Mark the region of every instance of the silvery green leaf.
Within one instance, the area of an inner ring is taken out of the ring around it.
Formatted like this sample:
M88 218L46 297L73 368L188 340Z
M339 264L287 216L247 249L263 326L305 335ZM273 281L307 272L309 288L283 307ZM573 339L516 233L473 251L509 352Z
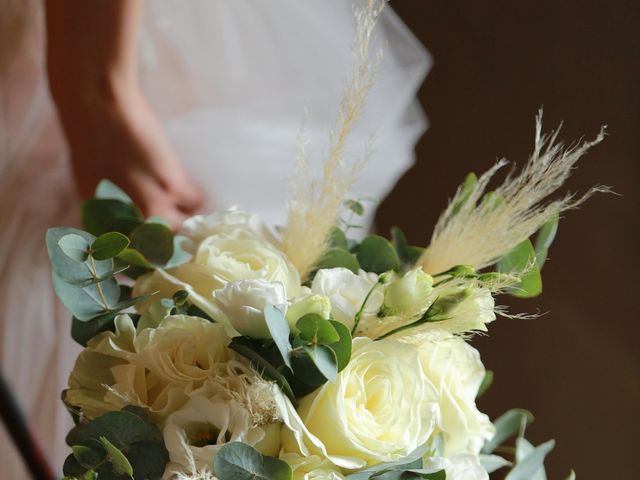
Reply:
M517 246L510 252L499 260L497 264L498 272L519 276L521 280L519 284L510 289L510 293L519 298L528 298L538 296L542 291L542 281L539 268L536 262L536 254L531 241L527 239Z
M287 367L292 368L290 359L291 347L289 340L290 332L290 327L284 315L279 309L272 305L267 305L264 310L265 320L269 331Z
M71 313L75 317L81 321L86 321L98 316L107 312L107 307L98 301L83 288L66 282L57 275L55 271L52 273L53 287L58 297Z
M508 411L500 417L494 422L496 430L496 433L492 439L485 444L482 450L482 453L487 454L491 453L505 441L519 432L523 424L527 425L534 421L534 417L529 411L522 409L513 409Z
M109 199L119 200L125 203L133 203L130 197L121 189L109 180L103 179L98 184L94 195L96 198Z
M164 268L169 269L177 267L189 261L192 256L181 247L182 243L186 237L178 235L175 235L173 239L173 253L171 257L167 262Z
M80 285L85 284L94 278L91 270L93 266L85 255L78 253L79 242L78 237L82 238L86 244L87 250L96 237L84 231L72 228L60 227L47 230L46 237L46 242L48 254L53 271L63 280L69 283ZM113 269L113 263L110 259L106 261L95 261L95 268L99 277L109 272ZM67 252L62 249L63 245ZM84 260L80 259L84 256Z
M340 337L338 341L327 345L336 355L338 371L342 371L347 365L351 358L352 346L352 337L348 328L341 322L330 320L330 322Z
M59 247L67 257L77 262L85 262L88 257L90 244L84 237L74 233L70 233L62 237L58 242Z
M303 347L305 351L316 367L324 377L332 383L336 382L337 374L337 360L336 355L332 349L324 345L315 345L313 346L307 346Z
M511 466L513 463L497 455L485 455L481 454L479 457L480 462L482 466L487 472L487 473L491 473L500 469L507 466Z
M425 444L416 449L407 456L394 462L387 462L371 466L346 476L346 480L366 480L370 478L372 474L379 472L397 470L401 470L408 468L414 468L418 461L421 464L423 456L430 450L429 445Z
M356 257L361 267L366 271L381 274L387 271L399 269L400 265L400 261L393 245L386 239L378 235L369 235L361 242L357 248Z
M505 480L531 480L537 473L540 469L544 469L544 460L547 454L554 448L555 444L554 440L551 440L537 447L513 468L505 478Z
M520 463L522 461L535 450L535 447L527 440L523 437L516 438L516 463ZM531 480L546 480L546 474L543 467L536 474L531 477Z
M231 442L223 445L214 458L214 468L216 477L222 480L290 480L292 477L292 471L290 466L285 462L275 458L264 456L254 448L246 444L239 442Z

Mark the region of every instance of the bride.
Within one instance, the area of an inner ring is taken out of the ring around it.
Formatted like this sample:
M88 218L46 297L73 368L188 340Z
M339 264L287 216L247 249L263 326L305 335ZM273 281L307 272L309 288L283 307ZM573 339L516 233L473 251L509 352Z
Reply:
M298 131L303 122L311 159L320 161L337 108L341 88L351 69L352 2L347 0L189 0L111 0L107 2L75 0L0 0L0 202L4 213L0 218L0 358L3 375L8 379L36 435L59 470L68 450L63 440L71 419L58 399L79 348L69 339L70 315L54 298L44 243L45 231L49 226L78 223L80 198L90 196L99 179L108 178L125 189L148 215L163 215L175 226L197 211L227 208L234 204L260 214L270 226L284 221L288 177L295 163ZM386 8L378 30L377 44L385 50L378 80L350 146L352 155L360 155L370 135L376 133L375 152L355 187L383 198L413 161L413 146L427 125L414 97L430 65L427 53L390 8ZM4 478L27 478L5 432L0 427L0 462ZM370 211L364 223L373 219Z

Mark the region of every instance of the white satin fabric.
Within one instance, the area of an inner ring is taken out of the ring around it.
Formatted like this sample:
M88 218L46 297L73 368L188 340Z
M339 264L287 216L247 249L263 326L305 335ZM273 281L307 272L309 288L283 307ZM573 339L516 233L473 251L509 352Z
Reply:
M353 31L352 1L346 0L147 0L140 35L140 76L145 91L183 162L207 193L210 210L236 205L259 214L271 225L283 223L288 181L295 162L300 125L304 121L310 159L318 167L326 150L328 132L334 121L340 93L352 67L351 42ZM50 99L45 78L43 8L40 0L0 0L0 253L0 362L36 433L58 470L68 451L63 439L71 424L59 398L79 349L69 337L70 316L53 296L44 242L46 227L77 223L78 202L75 197L64 142ZM385 50L377 84L371 93L364 116L350 142L348 156L361 156L371 134L376 134L375 151L356 185L356 192L382 199L413 162L413 146L427 125L414 96L431 63L427 53L391 9L387 7L377 31L377 46ZM4 432L0 430L0 469L3 478L27 478Z

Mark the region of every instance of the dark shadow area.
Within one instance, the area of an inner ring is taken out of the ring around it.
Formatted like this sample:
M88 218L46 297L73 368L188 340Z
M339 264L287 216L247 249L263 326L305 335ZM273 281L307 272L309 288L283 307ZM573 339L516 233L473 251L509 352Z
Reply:
M495 371L495 383L479 405L493 417L514 406L529 408L537 417L528 434L536 444L555 437L558 445L547 461L550 479L564 479L572 466L581 479L616 478L640 478L640 458L637 454L640 425L640 384L638 274L640 267L638 251L640 147L640 4L633 1L539 1L447 2L398 0L391 4L434 56L434 65L420 95L432 125L418 147L418 163L378 210L378 228L385 233L394 223L403 228L412 242L425 245L439 214L467 171L483 172L500 156L522 165L533 146L535 112L544 105L547 131L565 120L561 137L567 141L596 136L601 124L608 124L609 137L583 159L567 186L570 191L583 192L595 184L609 185L622 196L596 195L580 210L569 212L561 222L558 235L543 273L545 293L537 299L517 302L503 296L513 312L549 312L534 321L500 319L490 327L489 336L474 339L487 368Z

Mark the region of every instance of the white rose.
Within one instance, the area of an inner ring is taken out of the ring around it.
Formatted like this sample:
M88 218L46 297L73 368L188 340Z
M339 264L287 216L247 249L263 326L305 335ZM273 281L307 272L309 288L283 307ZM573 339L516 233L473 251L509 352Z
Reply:
M437 417L437 392L422 371L418 347L389 339L374 342L367 338L355 338L353 345L353 352L351 360L345 369L339 373L335 383L327 383L301 401L298 411L299 417L305 428L283 415L283 420L287 427L283 429L283 441L284 451L307 455L313 453L325 456L337 466L350 469L401 459L426 442L432 435Z
M427 459L424 466L427 469L436 471L444 469L445 471L447 480L489 480L489 475L482 466L477 456L461 454L453 456L449 458L442 458L442 457Z
M235 206L229 209L220 211L207 215L197 215L186 220L184 222L178 233L188 239L181 245L185 250L193 254L196 253L198 245L207 238L213 235L232 231L239 227L251 231L277 247L279 247L279 243L274 236L264 224L258 215L239 210Z
M477 409L475 401L478 391L486 372L477 350L472 347L462 338L443 331L430 331L410 340L419 348L422 370L428 379L438 390L440 416L438 420L438 430L444 434L445 456L468 454L477 455L486 441L494 436L495 429L488 417Z
M331 308L334 319L345 324L349 329L353 328L356 314L361 308L367 296L378 281L378 277L374 274L367 274L362 271L357 275L345 268L320 269L313 280L311 288L312 292L330 298ZM377 286L369 296L362 314L362 319L376 316L383 302L384 295L381 288Z
M187 401L190 392L200 387L211 377L228 376L227 365L230 359L235 358L235 353L225 348L230 340L226 335L223 326L195 317L176 315L164 318L156 329L146 329L137 334L129 315L122 315L116 318L116 332L103 332L90 340L87 347L79 356L70 377L65 399L71 405L80 408L90 420L108 411L118 410L130 404L148 409L155 420L160 422Z
M195 217L184 223L183 232L188 238L184 247L193 254L193 258L188 262L173 269L167 270L157 269L138 278L134 285L134 296L143 295L158 291L162 297L169 297L178 290L183 289L190 293L190 300L212 317L216 318L220 313L213 301L213 292L230 282L238 280L257 279L282 283L288 296L298 295L301 290L299 275L297 271L275 244L273 237L266 235L252 224L252 216L242 212L225 212L207 217Z
M195 466L197 470L201 471L211 466L214 458L222 445L228 442L240 441L253 446L264 437L264 431L259 428L252 428L252 418L250 413L243 407L233 400L221 399L212 400L199 396L194 396L180 409L169 416L166 420L163 434L166 447L169 453L171 463L167 466L166 473L188 473Z
M214 295L219 307L232 325L240 334L258 339L267 339L271 337L264 315L264 309L269 303L285 313L287 306L287 299L283 285L278 282L270 282L259 279L254 280L242 280L227 283L225 287L215 291Z
M422 314L433 300L429 296L432 290L433 278L429 275L423 272L421 267L405 273L401 278L398 278L387 285L384 292L384 303L383 310L392 315L401 315L407 317L411 317Z

